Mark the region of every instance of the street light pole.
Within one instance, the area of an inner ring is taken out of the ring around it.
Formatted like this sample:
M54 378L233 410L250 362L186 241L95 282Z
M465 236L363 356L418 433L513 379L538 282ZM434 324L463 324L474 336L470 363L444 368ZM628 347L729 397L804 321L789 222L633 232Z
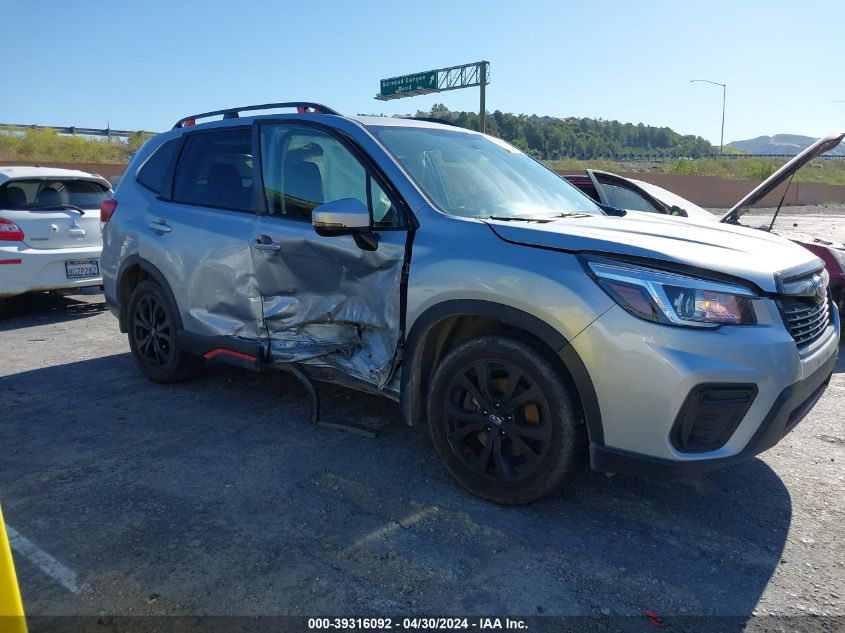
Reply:
M722 83L717 82L703 79L694 79L689 82L703 82L708 83L719 86L723 88L722 120L721 128L720 147L720 156L723 156L724 140L724 130L725 112L726 90L726 85Z

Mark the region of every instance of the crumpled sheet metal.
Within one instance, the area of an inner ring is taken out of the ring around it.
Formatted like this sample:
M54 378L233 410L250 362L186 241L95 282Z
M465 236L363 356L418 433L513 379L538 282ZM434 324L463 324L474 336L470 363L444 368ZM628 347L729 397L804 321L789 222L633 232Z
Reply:
M263 334L261 294L257 284L250 252L239 251L231 253L216 251L209 247L209 256L193 266L201 269L201 273L193 276L195 282L188 289L187 305L191 307L191 316L201 324L201 332L209 335L242 337L256 340ZM190 264L182 263L184 267Z
M301 243L295 252L290 245L282 245L281 256L287 265L276 269L276 285L286 289L275 296L264 294L264 321L268 330L273 362L334 367L355 378L383 388L390 378L400 327L400 282L403 260L404 244L381 243L377 251L364 251L350 240L317 240Z

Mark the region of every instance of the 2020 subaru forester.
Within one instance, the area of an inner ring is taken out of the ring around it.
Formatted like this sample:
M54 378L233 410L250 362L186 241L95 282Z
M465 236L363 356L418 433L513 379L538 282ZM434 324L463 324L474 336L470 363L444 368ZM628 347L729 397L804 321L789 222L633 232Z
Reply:
M539 163L497 138L435 123L404 119L344 117L319 104L290 103L232 109L188 117L146 143L133 160L111 199L103 204L104 246L101 262L107 300L129 340L138 369L155 383L180 380L205 361L222 361L253 369L291 366L315 379L334 381L398 400L408 424L426 425L438 455L458 482L474 493L500 503L527 503L557 490L588 464L597 471L693 474L735 463L772 446L810 410L829 381L837 355L840 323L831 305L823 263L806 250L776 236L744 228L669 217L637 217L600 206ZM241 116L251 110L297 107L298 113ZM197 118L224 118L197 125Z

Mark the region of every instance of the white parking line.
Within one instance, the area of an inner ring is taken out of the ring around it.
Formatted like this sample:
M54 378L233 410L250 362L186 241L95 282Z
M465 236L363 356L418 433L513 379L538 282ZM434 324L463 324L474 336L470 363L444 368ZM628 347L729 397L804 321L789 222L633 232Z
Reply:
M85 584L78 583L76 573L54 558L7 524L6 530L11 548L36 566L44 573L58 582L74 594L78 594L89 587Z

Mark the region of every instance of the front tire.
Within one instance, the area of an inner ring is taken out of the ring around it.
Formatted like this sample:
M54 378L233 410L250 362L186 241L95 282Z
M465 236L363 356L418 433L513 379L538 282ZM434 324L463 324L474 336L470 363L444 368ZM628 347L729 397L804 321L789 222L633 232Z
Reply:
M529 343L503 335L485 335L462 342L444 358L434 373L427 406L429 431L437 453L451 475L465 488L476 495L497 503L512 505L526 504L557 492L583 470L586 441L585 426L560 375L560 371L548 358Z
M176 334L179 328L178 317L160 286L153 281L145 280L137 285L131 295L128 307L128 338L134 361L143 375L153 382L161 384L175 383L190 377L203 365L202 358L181 351L176 344Z

